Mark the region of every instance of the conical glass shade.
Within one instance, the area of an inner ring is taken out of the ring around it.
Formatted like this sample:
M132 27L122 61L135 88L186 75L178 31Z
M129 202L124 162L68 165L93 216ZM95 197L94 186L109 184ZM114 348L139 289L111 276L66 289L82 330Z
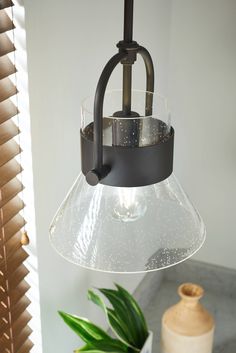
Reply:
M202 220L173 175L162 182L153 185L135 188L124 188L107 186L99 184L95 187L88 185L83 174L80 174L56 215L50 228L50 237L52 244L61 255L71 262L84 267L109 272L131 273L152 271L165 268L181 262L195 253L203 244L205 237L205 228Z

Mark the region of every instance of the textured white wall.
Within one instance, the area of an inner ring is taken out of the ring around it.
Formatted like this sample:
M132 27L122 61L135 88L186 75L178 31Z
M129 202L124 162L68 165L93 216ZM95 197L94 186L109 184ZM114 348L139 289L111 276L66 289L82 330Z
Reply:
M86 296L87 288L93 286L110 286L114 280L133 290L142 277L138 275L130 276L114 276L86 271L68 263L58 256L50 246L48 238L48 230L49 224L57 208L80 170L79 133L80 103L83 98L94 93L100 72L108 59L117 51L115 45L122 37L123 1L93 0L71 0L66 2L61 0L25 0L29 78L30 102L32 125L32 138L33 160L39 264L39 276L41 300L43 353L60 353L71 352L78 344L78 340L61 321L56 312L59 309L75 312L101 323L100 312L87 303ZM159 70L157 86L162 93L167 94L168 86L168 76L170 13L170 0L152 0L146 1L136 0L134 36L140 43L145 45L151 52L156 66ZM145 88L144 68L139 62L135 69L135 87ZM117 70L110 85L114 88L120 87L121 71Z
M195 258L220 265L236 268L236 220L235 216L236 206L236 141L235 137L236 127L236 91L235 87L236 75L236 0L172 0L172 7L169 84L171 107L176 134L175 155L175 171L185 189L203 217L207 228L207 241Z

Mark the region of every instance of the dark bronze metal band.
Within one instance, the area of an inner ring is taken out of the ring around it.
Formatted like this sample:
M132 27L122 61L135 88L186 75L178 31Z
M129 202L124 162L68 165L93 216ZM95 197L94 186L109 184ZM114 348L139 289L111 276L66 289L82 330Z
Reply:
M171 175L173 167L174 128L171 128L169 138L164 141L157 144L144 147L138 147L108 146L103 146L103 165L107 167L110 171L104 178L100 180L101 184L120 187L134 187L150 185L162 181ZM94 142L85 136L81 130L81 149L82 171L85 176L94 168Z

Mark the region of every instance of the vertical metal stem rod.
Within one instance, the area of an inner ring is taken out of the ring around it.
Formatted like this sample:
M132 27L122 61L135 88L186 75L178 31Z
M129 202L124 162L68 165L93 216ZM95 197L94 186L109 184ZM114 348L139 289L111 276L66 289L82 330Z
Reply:
M131 115L131 109L132 87L132 65L124 64L123 65L123 107L122 107L124 114L128 116ZM133 18L134 0L125 0L124 5L124 42L128 43L132 42L133 38Z
M123 105L122 109L125 115L128 116L131 114L131 105L132 79L132 66L130 65L125 65L124 63L123 68Z
M125 0L124 11L124 41L127 42L132 42L133 38L133 16L134 0Z

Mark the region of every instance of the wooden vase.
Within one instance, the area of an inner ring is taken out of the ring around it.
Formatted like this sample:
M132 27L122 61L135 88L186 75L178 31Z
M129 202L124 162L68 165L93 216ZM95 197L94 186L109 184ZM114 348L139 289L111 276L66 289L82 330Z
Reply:
M214 322L213 318L204 307L200 304L199 300L203 296L204 292L203 288L195 284L189 283L184 283L178 289L178 293L182 299L177 304L169 308L164 314L162 318L161 353L212 353L214 330Z

